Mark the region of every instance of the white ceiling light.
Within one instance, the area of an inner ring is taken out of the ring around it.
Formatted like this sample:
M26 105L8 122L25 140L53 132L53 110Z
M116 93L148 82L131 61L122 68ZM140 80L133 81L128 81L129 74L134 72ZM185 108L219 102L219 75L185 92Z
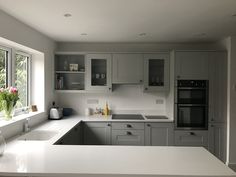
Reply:
M139 36L146 36L146 33L140 33Z
M70 17L73 16L69 13L66 13L65 12L64 17Z

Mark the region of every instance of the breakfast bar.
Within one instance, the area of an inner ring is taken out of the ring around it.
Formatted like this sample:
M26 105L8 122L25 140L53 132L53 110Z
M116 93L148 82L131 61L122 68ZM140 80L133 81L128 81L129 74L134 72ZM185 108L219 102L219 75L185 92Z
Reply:
M75 145L53 145L57 140L82 120L76 117L70 119L66 119L59 121L48 121L32 130L30 132L39 131L57 131L58 133L54 137L47 141L25 141L20 138L22 135L14 138L8 142L6 151L0 158L0 176L22 176L35 177L39 176L72 177L98 177L105 176L114 177L139 176L146 177L150 176L183 177L189 176L208 177L229 177L236 176L236 173L234 172L223 163L210 153L204 147L184 147L162 146L115 146Z

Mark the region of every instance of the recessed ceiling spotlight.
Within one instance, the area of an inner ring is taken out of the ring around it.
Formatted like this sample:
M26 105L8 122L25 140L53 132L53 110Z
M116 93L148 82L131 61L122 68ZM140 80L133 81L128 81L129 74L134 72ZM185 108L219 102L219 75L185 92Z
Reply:
M85 36L89 34L86 33L82 33L79 35Z
M146 33L140 33L139 36L146 36Z
M63 17L71 17L73 15L69 13L67 13L63 15L65 16Z
M202 32L204 33L195 33L194 36L198 37L202 37L206 36L206 33Z

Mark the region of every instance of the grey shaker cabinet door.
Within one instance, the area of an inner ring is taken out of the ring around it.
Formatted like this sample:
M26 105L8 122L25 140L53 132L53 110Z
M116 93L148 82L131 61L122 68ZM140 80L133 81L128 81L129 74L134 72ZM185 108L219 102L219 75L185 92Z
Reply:
M227 126L226 128L226 123L211 123L209 126L209 151L213 153L216 157L220 159L221 161L226 162L226 132Z
M110 145L111 143L111 125L109 122L105 123L95 122L87 122L85 123L84 124L84 130L83 134L84 134L83 140L85 145Z
M207 79L209 78L208 74L209 60L209 53L207 52L176 52L175 69L177 79L203 79L201 80Z
M145 123L145 145L150 146L170 146L174 144L174 132L173 127L174 127L173 123Z
M142 83L143 81L143 55L141 54L113 54L112 65L112 83L115 84L135 84Z

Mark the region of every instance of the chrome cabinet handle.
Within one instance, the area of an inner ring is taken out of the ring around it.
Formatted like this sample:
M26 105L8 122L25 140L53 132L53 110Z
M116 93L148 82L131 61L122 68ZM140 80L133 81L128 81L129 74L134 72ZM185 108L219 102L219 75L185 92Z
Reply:
M128 127L126 128L131 128L133 127L129 124L125 125Z
M127 132L126 134L128 135L132 135L132 133L128 131Z
M193 136L197 135L193 132L188 133Z

